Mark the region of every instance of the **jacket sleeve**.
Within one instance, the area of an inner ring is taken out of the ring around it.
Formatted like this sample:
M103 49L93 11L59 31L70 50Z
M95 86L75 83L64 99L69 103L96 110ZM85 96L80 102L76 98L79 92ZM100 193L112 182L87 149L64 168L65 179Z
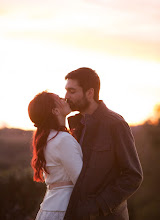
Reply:
M61 161L62 165L63 163L64 168L68 174L68 175L73 183L74 184L75 184L82 168L82 153L81 148L77 141L70 135L66 135L68 136L63 137L59 145L58 149L59 157Z
M119 122L115 124L112 131L113 135L114 148L115 152L116 161L120 170L120 174L114 182L109 185L102 191L100 193L96 198L97 203L98 203L101 210L103 211L104 215L108 215L109 213L113 213L119 205L127 199L137 190L141 183L143 174L142 175L142 170L136 149L133 137L130 128L126 122L124 121L119 121Z

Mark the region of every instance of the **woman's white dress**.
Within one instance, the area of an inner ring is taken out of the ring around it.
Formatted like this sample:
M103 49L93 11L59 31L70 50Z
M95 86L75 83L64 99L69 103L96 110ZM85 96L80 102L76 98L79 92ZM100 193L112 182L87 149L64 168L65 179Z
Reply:
M44 173L45 182L47 186L46 194L40 206L40 209L37 215L36 220L63 220L73 188L76 182L82 168L82 153L81 148L79 144L69 133L61 131L58 134L54 139L50 139L56 135L57 131L52 130L48 137L48 142L44 152L46 161L46 167L50 174ZM55 187L53 189L49 189L49 185L56 183L62 183L72 181L73 185L70 185Z

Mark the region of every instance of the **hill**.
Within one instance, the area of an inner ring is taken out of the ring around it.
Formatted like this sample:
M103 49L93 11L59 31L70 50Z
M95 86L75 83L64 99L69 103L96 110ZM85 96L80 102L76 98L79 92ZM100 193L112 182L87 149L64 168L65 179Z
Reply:
M5 170L21 167L22 168L29 167L30 162L31 158L31 146L33 131L26 131L19 129L10 129L6 128L0 130L0 170L1 172Z

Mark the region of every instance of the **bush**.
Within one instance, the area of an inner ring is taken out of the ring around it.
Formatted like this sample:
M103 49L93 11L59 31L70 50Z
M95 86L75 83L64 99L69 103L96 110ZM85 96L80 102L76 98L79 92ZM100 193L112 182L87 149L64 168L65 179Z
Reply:
M0 182L1 195L0 200L0 219L7 220L29 220L34 219L37 212L39 208L39 205L43 198L45 191L46 187L45 184L33 182L32 178L32 174L30 169L22 170L18 169L16 170L11 170L7 172L3 173L3 175L1 175Z

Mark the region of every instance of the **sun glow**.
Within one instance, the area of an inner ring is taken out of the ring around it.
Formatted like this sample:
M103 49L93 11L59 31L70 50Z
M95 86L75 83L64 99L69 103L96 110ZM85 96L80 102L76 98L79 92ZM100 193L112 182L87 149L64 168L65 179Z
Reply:
M37 93L47 89L58 94L64 98L65 92L65 82L64 78L67 72L82 66L88 66L96 70L100 77L101 81L101 87L100 98L103 99L107 106L112 109L123 115L124 117L129 123L136 124L146 119L146 117L152 112L152 105L159 101L158 100L157 91L151 91L154 86L160 87L158 79L160 67L155 63L149 64L145 62L133 60L118 58L111 56L107 56L99 53L93 54L93 52L77 50L65 47L60 47L60 45L37 42L29 40L1 40L1 48L4 52L1 58L2 61L1 70L4 73L1 88L1 104L6 107L1 109L1 116L4 121L8 122L9 126L20 127L27 129L33 128L32 124L29 120L27 112L28 103ZM153 72L151 76L151 68Z
M153 11L158 16L160 4L153 0L151 5L148 3L142 13L136 10L137 5L132 1L132 7L125 0L125 3L116 5L110 1L78 1L70 0L64 3L62 8L60 1L56 0L52 3L48 1L44 4L40 0L37 8L37 1L25 1L21 2L15 0L14 3L7 0L3 3L0 1L1 8L0 13L0 58L1 62L0 69L1 78L0 95L1 106L0 113L0 126L6 125L10 127L18 127L26 129L33 129L33 126L28 117L27 109L29 101L38 93L47 89L64 97L65 93L65 82L64 77L70 71L83 66L89 67L96 70L101 80L101 84L100 99L103 99L107 106L121 115L131 124L138 124L150 117L155 104L160 102L160 87L159 38L159 24L152 15ZM139 7L144 7L140 0ZM10 2L10 7L8 7L8 2Z

